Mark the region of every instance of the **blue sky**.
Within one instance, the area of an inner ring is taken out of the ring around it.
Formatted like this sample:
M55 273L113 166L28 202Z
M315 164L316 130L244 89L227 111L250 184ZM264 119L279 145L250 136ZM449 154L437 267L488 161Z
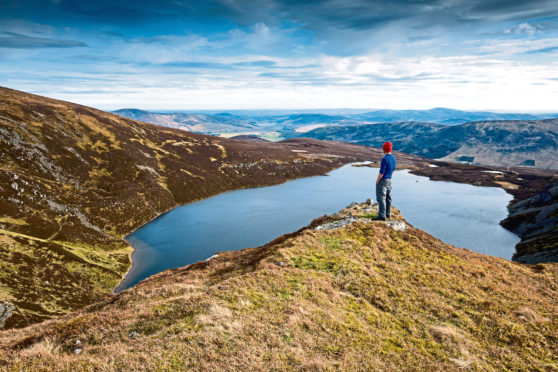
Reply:
M170 0L152 1L81 1L49 0L32 1L0 0L0 85L105 109L132 107L148 109L257 109L322 108L428 108L441 106L474 110L529 111L558 112L558 0L517 1L513 0L400 0L392 1L360 0L221 0L199 1Z

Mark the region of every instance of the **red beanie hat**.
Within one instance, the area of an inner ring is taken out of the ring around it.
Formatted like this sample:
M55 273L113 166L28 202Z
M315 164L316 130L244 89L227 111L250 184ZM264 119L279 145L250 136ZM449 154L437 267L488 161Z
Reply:
M385 142L382 147L384 152L388 153L392 151L392 147L393 147L391 142L387 141L389 142Z

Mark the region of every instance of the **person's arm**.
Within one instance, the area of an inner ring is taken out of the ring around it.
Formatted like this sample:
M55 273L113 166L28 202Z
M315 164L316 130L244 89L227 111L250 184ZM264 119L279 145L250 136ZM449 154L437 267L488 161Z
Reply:
M387 163L385 158L383 158L381 162L381 164L378 177L377 176L376 184L378 184L382 178L384 173L385 173L387 167Z

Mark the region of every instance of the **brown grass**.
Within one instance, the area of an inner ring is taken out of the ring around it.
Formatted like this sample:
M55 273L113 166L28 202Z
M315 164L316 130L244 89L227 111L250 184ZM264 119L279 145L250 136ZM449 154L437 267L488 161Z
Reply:
M118 295L106 297L103 301L62 318L19 330L4 331L0 335L0 360L11 370L171 370L232 371L305 370L309 371L350 370L556 370L558 366L558 264L526 266L452 247L412 227L403 232L392 231L384 223L363 221L345 228L326 231L305 230L279 239L262 248L222 253L212 260L161 273ZM75 339L83 340L83 354L73 355ZM50 349L49 354L28 351ZM130 338L131 331L137 332L138 338ZM50 346L40 345L49 339Z

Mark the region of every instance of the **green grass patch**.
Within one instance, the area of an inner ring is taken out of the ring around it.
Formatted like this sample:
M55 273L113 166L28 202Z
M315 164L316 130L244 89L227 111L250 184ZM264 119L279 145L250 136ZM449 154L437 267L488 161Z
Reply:
M365 214L357 216L360 218L371 219L378 217L378 213L367 213Z
M325 237L324 237L320 239L321 243L325 245L327 248L334 249L339 249L341 244L341 240L337 238Z
M83 243L77 243L61 241L54 241L53 243L59 244L75 255L80 257L85 261L93 265L102 267L118 274L122 274L127 271L129 264L123 264L122 257L126 257L132 253L133 249L132 247L127 245L123 247L114 249L114 248L99 246L88 245Z
M24 220L22 219L15 219L11 217L0 217L0 223L3 223L13 225L24 226L29 224Z

